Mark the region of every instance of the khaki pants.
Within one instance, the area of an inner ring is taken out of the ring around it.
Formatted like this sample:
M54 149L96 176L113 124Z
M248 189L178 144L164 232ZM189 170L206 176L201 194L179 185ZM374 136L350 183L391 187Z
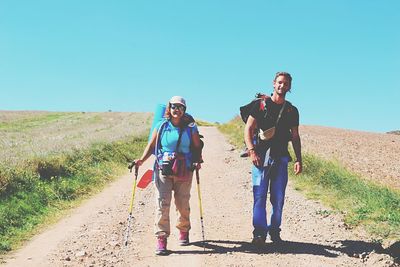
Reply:
M176 210L178 214L177 222L176 226L180 231L187 232L191 229L190 220L190 207L189 203L193 172L188 173L188 179L184 181L177 180L174 176L163 176L160 170L155 172L156 177L154 182L156 190L156 207L155 230L155 236L164 236L168 237L170 234L170 207L172 196L172 191L174 191L174 195Z

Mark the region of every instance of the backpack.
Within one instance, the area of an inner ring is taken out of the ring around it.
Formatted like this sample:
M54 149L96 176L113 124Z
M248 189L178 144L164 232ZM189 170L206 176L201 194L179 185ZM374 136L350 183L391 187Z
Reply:
M266 94L258 93L255 95L255 99L254 99L249 103L245 105L240 107L240 115L244 123L246 123L251 111L253 108L257 100L264 100L259 102L259 109L260 111L265 109L266 107L266 103L267 99L272 98ZM292 110L292 104L288 101L286 99L286 106L284 112L291 112Z
M192 162L195 163L202 163L204 162L202 158L202 151L204 146L204 142L200 139L205 137L199 133L200 141L200 147L196 149L191 142L190 146L190 150L192 153ZM195 123L195 121L193 117L189 114L185 113L183 120L185 125L189 126L190 130L191 129L190 124Z
M259 108L260 110L264 110L265 106L265 102L270 96L261 93L257 93L255 96L255 99L254 99L249 103L245 105L240 107L240 115L244 123L246 123L252 109L256 101L261 99L260 104Z

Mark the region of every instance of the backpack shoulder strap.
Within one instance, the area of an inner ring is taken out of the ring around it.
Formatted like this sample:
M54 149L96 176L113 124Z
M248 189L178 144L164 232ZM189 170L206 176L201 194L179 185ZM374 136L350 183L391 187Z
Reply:
M158 152L161 148L161 139L160 137L165 127L168 122L168 119L164 119L164 120L161 124L159 129L157 131L156 139L156 143L155 147L154 154L156 157L156 161L158 161L157 158Z
M184 131L184 129L180 128L179 129L179 135L176 147L176 149L175 149L178 154L179 150L178 152L179 146L181 142L181 138Z

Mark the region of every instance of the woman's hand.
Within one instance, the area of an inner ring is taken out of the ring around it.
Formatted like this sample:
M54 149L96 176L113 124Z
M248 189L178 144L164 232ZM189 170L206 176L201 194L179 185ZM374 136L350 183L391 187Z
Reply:
M137 160L134 160L136 166L139 167L143 164L144 161L140 159L135 159Z
M194 166L196 170L200 170L201 168L201 163L195 163Z

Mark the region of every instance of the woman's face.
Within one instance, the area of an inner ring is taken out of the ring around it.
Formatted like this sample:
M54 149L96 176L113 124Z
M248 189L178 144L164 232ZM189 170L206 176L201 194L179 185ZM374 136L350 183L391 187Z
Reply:
M181 118L184 114L186 109L185 106L184 106L180 104L170 104L170 112L172 117L175 118Z

